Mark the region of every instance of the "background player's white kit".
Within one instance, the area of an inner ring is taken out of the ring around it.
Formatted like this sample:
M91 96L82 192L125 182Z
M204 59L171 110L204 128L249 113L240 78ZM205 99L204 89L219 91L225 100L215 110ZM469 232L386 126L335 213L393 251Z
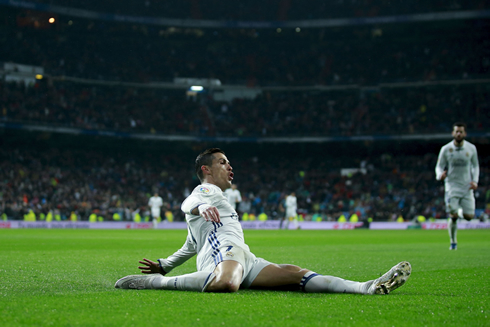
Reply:
M149 205L151 209L151 213L154 227L156 228L158 224L158 220L161 216L161 208L163 205L163 199L157 194L156 194L150 198L148 204Z
M435 170L437 180L444 180L445 188L445 199L446 211L449 215L448 222L448 231L450 239L450 250L457 250L457 219L462 218L470 220L474 217L475 211L475 204L474 191L477 187L479 179L479 166L476 146L465 140L466 134L466 125L463 123L455 123L453 126L453 140L441 148Z
M235 185L232 185L232 187L225 190L224 194L228 200L228 201L232 207L232 208L236 210L237 203L241 202L242 200L241 194L239 190L238 189L237 190Z
M296 199L295 194L294 192L292 193L286 197L285 202L286 211L285 215L286 221L286 229L289 228L289 224L291 220L296 230L299 226L297 218L297 197Z
M469 188L470 182L474 182L478 183L479 179L479 167L477 151L475 145L465 140L461 147L456 146L453 141L443 146L440 151L436 168L436 177L439 181L445 168L447 167L447 176L444 180L446 196L451 197L463 197L469 194L473 194L473 190Z

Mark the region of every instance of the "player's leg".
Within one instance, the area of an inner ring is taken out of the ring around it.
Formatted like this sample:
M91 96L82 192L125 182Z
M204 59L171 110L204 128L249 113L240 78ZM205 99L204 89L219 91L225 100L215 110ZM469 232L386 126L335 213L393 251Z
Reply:
M253 288L266 288L270 289L285 288L290 288L294 286L306 292L319 293L354 293L367 294L367 289L370 287L364 283L346 280L337 277L317 274L309 270L294 265L280 264L271 264L264 268L257 276L250 286Z
M165 277L158 274L152 279L150 288L157 289L172 290L176 290L205 292L235 292L239 289L242 278L243 268L239 262L231 260L226 260L217 265L213 273L205 272L202 271L184 275L171 277Z
M302 278L309 270L300 268L300 267L294 265L284 264L272 264L272 263L262 268L250 285L251 288L265 288L269 289L274 288L279 288L283 287L287 288L293 285L298 288Z
M294 229L299 229L299 225L298 216L296 213L293 217L293 223Z
M285 229L289 230L289 227L292 221L293 217L292 218L293 214L290 210L287 210L286 213L286 225Z
M162 276L161 274L139 275L132 275L122 278L116 282L115 287L125 289L153 289L172 290L193 291L202 292L206 291L211 292L235 292L239 289L242 278L243 269L240 263L230 260L220 262L212 273L202 271L184 275L168 277Z
M446 193L446 210L449 216L448 221L448 232L450 240L450 250L457 250L457 223L460 213L460 203L459 198L449 197Z
M250 287L255 288L284 288L294 285L298 288L306 292L315 293L346 293L369 294L387 294L391 291L403 285L411 274L411 265L407 262L402 262L392 268L380 278L366 282L359 282L347 280L338 277L325 275L320 275L309 270L293 265L285 265L271 264L263 268L251 284Z
M214 272L215 276L214 280L210 283L206 290L206 291L211 292L236 292L239 288L242 280L243 272L243 267L239 262L231 260L227 260L220 263L216 268Z
M153 221L153 227L156 229L158 226L159 221L161 213L161 212L160 208L155 208L157 209L152 209Z
M458 218L463 218L469 221L474 217L475 211L475 199L472 192L470 192L462 198L453 198L448 201L448 211L453 210L449 212L451 217L448 221L448 230L450 238L450 250L457 250L457 222Z
M189 274L169 277L165 277L160 274L130 275L122 278L117 281L114 288L129 289L151 289L174 290L193 291L204 292L210 284L215 279L215 274L213 273L201 271Z
M244 255L242 250L233 246L227 245L219 248L218 254L214 256L209 256L208 262L203 265L204 269L194 273L178 276L166 277L159 274L141 275L132 275L122 278L116 282L115 288L132 289L155 289L172 290L195 291L202 292L206 291L213 292L234 292L238 290L242 281ZM220 258L220 262L216 264L216 258ZM209 272L214 269L214 272Z
M462 211L462 218L469 221L474 218L475 212L475 196L474 198L473 192L469 192L466 196L462 198L460 202Z

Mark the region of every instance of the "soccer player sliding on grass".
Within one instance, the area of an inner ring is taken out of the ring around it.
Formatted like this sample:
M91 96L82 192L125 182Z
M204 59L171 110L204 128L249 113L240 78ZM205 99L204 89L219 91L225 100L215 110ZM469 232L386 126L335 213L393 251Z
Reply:
M275 264L256 257L245 243L243 231L236 212L223 195L223 191L231 186L234 174L230 163L222 150L215 148L204 150L196 159L195 168L201 183L183 203L181 208L185 214L188 227L188 235L183 247L166 259L160 259L156 262L146 259L139 261L143 266L138 267L144 275L132 275L121 278L116 282L115 287L125 289L154 289L217 292L236 292L240 288L252 288L269 289L294 288L309 292L373 294L387 294L404 284L410 276L411 267L409 262L400 262L379 278L365 282L355 282L332 276L322 275L290 264ZM179 276L164 277L173 269L197 254L198 272Z

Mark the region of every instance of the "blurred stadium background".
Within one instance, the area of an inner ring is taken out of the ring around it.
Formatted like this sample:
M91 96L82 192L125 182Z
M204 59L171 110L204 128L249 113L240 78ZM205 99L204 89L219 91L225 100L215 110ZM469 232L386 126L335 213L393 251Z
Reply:
M490 211L489 165L490 157L490 2L482 0L396 0L372 1L368 0L304 1L291 0L226 2L190 0L186 1L0 0L0 213L4 220L45 219L49 212L62 220L88 220L92 213L104 220L134 221L137 212L143 221L148 215L147 200L157 190L166 203L164 211L176 221L184 220L179 204L198 182L192 168L197 153L208 147L220 147L228 154L235 172L235 181L244 199L238 209L243 214L266 214L269 220L282 216L280 204L287 192L296 191L303 220L334 221L357 214L360 220L386 221L444 218L443 184L435 180L434 168L440 147L450 141L452 124L457 120L468 123L468 139L478 147L481 171L479 187L476 194L478 220L486 220Z

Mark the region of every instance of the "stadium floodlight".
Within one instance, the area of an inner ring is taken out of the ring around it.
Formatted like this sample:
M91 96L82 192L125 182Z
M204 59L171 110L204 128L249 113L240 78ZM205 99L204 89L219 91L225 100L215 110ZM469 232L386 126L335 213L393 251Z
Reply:
M194 86L196 85L192 86L191 85L190 90L195 92L199 92L203 91L204 87L203 89L203 86Z

